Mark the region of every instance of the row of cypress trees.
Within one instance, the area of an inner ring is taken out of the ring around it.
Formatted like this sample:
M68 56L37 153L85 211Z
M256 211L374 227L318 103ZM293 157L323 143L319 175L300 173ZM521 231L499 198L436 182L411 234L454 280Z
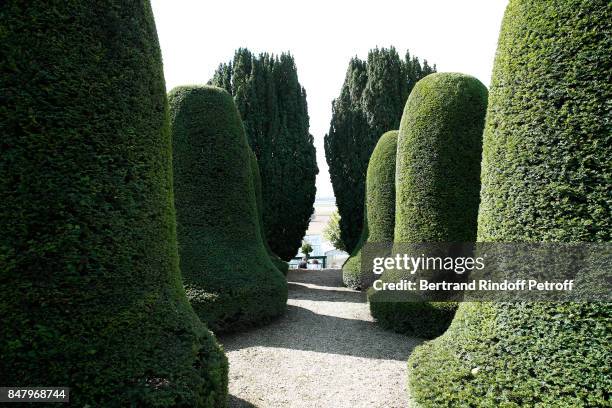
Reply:
M436 70L435 66L430 66L426 60L422 63L407 52L403 60L394 47L369 50L366 62L356 57L350 61L339 97L332 102L332 117L329 131L324 140L325 154L340 217L340 233L347 252L352 253L355 249L361 236L364 217L365 184L368 161L380 136L390 129L398 129L404 105L412 89L417 81Z
M309 120L305 91L298 81L297 70L293 56L286 52L276 56L265 53L256 56L246 49L242 48L237 50L232 61L220 65L209 83L223 88L232 94L244 124L249 143L257 158L260 167L263 204L262 213L265 236L272 252L285 260L289 260L296 254L309 223L316 192L315 181L318 172L313 137L309 132Z

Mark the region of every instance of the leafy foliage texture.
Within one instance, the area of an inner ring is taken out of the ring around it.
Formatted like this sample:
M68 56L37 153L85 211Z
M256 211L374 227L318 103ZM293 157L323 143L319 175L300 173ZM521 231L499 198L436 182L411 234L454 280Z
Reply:
M243 48L236 51L233 61L220 65L210 83L223 88L232 94L244 123L248 141L258 160L262 183L262 208L265 236L273 253L288 261L297 253L313 212L313 205L316 191L315 180L318 172L313 137L309 132L309 121L306 98L306 92L299 82L294 58L288 52L276 57L265 53L258 56Z
M230 94L223 89L211 86L186 86L174 88L169 94L170 113L173 148L174 192L177 215L177 233L179 245L180 265L187 296L199 317L215 331L228 332L267 322L285 311L287 296L287 286L285 278L271 262L261 235L250 151L239 114Z
M325 136L324 143L326 160L329 166L330 176L340 216L341 236L348 253L353 253L362 235L364 216L366 174L370 157L381 135L390 130L399 128L402 112L409 94L417 81L436 70L425 61L421 64L418 58L412 57L408 52L403 60L394 48L370 50L366 62L356 57L350 61L339 97L332 102L332 116L329 133Z
M394 240L395 244L446 242L451 243L474 242L476 237L480 184L480 166L482 147L482 135L487 104L487 88L474 77L457 73L436 73L428 76L417 83L406 104L399 131L397 154L396 185L396 202ZM456 304L447 302L385 301L375 292L371 291L370 302L371 313L381 325L399 332L426 338L436 337L446 330L454 315ZM393 281L401 279L401 271L390 271L385 272L384 279Z
M3 228L0 237L0 384L71 387L70 400L76 406L224 407L227 395L227 362L222 350L187 302L179 273L172 189L171 147L167 119L167 103L160 50L149 1L108 1L68 2L5 2L0 10L0 85L3 102L0 107L0 222Z
M257 159L253 151L250 149L250 161L252 176L255 192L257 208L259 227L262 240L270 259L276 268L286 276L288 272L289 267L288 263L279 258L270 248L264 235L263 214L263 203L262 196L261 179L259 167Z
M368 268L362 268L361 252L363 245L368 242L377 243L384 243L393 242L395 221L395 182L398 130L387 132L381 136L370 158L367 172L366 187L365 220L361 238L359 244L353 254L347 260L343 266L343 281L346 286L355 289L366 289L370 283L373 272Z
M610 242L610 192L612 144L609 125L612 85L609 79L609 60L612 49L612 5L607 1L562 1L510 0L504 16L493 74L483 148L481 204L478 219L478 240L492 242ZM610 328L611 307L609 303L467 303L461 305L451 326L443 336L418 348L409 360L409 384L413 398L420 406L583 407L607 406L612 383L609 374L611 333Z

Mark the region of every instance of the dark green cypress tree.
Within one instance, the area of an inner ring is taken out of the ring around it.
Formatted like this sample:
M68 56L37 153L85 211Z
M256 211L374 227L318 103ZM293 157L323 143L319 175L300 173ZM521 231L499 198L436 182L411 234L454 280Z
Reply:
M263 216L262 211L263 205L261 187L261 179L259 167L256 156L252 150L250 150L250 163L256 201L259 229L260 233L263 234ZM271 261L278 270L286 276L288 272L288 263L279 258L277 255L273 253L262 234L262 241Z
M336 202L340 216L340 236L345 245L347 252L352 253L360 236L363 220L363 208L365 192L365 182L361 182L361 176L367 169L367 165L371 151L361 146L368 138L368 127L362 104L362 95L367 83L366 63L354 57L350 62L339 98L332 103L332 116L329 133L324 139L326 158L329 168L330 177L334 190ZM363 158L363 152L367 154L367 158Z
M310 132L305 90L300 85L294 60L290 54L275 56L265 53L255 56L248 49L238 49L231 63L220 65L209 83L222 87L232 94L242 117L250 146L257 157L261 173L265 235L272 251L287 261L296 254L312 214L315 194L315 179L318 172L313 138Z
M325 152L340 217L341 236L348 252L352 252L357 244L361 235L364 213L365 180L369 158L380 136L389 130L398 128L405 103L411 90L417 81L436 70L435 65L431 68L425 60L423 67L417 58L411 57L408 52L402 61L395 48L371 49L365 62L355 57L350 61L340 95L332 104L332 116L329 133L325 137Z

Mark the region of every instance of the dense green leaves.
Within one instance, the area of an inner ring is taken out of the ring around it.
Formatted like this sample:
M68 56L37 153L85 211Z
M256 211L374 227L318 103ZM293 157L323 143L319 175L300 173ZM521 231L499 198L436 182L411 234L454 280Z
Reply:
M288 263L279 258L270 248L264 235L263 216L263 205L262 196L261 179L259 167L257 159L253 151L249 149L250 155L250 163L255 194L256 198L259 228L262 240L270 259L277 269L287 276L289 266Z
M147 1L122 1L36 2L8 1L0 7L0 87L3 93L0 108L0 223L2 230L0 237L0 383L6 385L71 387L70 401L73 406L224 407L227 394L227 359L209 331L200 322L186 300L179 273L172 196L171 149L167 120L167 101L159 47L151 9Z
M249 144L257 156L262 180L263 214L265 234L271 250L285 260L289 260L296 254L306 230L312 213L316 189L315 180L318 171L313 139L309 132L309 119L307 110L306 93L299 83L294 58L289 54L281 54L279 58L265 53L255 57L247 49L238 49L232 62L220 65L210 83L223 88L232 94L244 123Z
M265 248L260 229L250 151L239 115L231 96L223 89L210 86L191 86L174 88L169 95L173 149L174 191L177 218L180 265L188 298L199 317L215 331L231 331L266 322L284 312L287 298L287 286L285 278L272 263Z
M471 76L455 73L435 73L418 82L407 101L400 127L397 152L395 229L394 240L400 249L402 243L426 243L437 242L458 243L475 241L480 187L480 165L482 146L482 135L487 104L487 89L481 82ZM369 298L372 315L384 326L400 332L432 339L444 332L452 320L457 304L441 302L409 302L385 301L386 294L371 292ZM390 271L383 276L383 280L395 281L403 278L398 271Z
M360 241L354 252L343 266L343 282L348 287L356 289L364 289L371 283L372 271L362 268L361 252L362 248L368 241L372 243L386 243L393 242L395 219L395 186L396 158L398 131L390 131L381 136L373 152L368 165L366 183L366 195L364 227Z
M405 103L412 89L418 80L435 71L425 60L422 66L418 59L407 54L403 61L394 48L386 49L377 49L369 51L367 62L355 57L350 61L340 95L332 104L332 116L329 133L325 137L325 154L340 216L341 237L348 252L354 252L361 235L364 216L365 182L369 158L380 136L387 131L399 128L400 121Z
M478 240L492 242L585 241L610 242L610 216L612 140L609 125L612 90L609 61L612 50L612 4L608 1L563 1L511 0L504 17L493 74L483 149L481 206L479 213ZM612 313L610 303L539 303L525 304L479 303L461 305L449 330L441 337L418 348L409 360L411 394L421 406L579 407L607 407L612 383L608 371L612 338L609 323Z
M487 104L487 89L480 81L468 75L453 73L437 73L429 76L418 83L407 102L401 124L398 143L395 242L406 243L435 242L474 242L476 237L477 218L480 188L480 166L482 147L482 135Z

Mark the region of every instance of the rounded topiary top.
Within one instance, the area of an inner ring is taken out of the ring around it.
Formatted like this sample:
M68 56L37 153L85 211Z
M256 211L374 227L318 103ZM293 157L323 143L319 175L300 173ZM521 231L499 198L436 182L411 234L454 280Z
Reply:
M394 130L385 133L380 138L369 160L366 181L366 194L364 210L364 220L362 234L356 248L351 256L343 266L343 281L346 286L354 288L363 288L369 285L372 278L370 270L362 270L361 250L367 242L380 244L393 242L393 235L395 219L395 171L398 131Z
M474 77L457 73L437 73L426 76L416 84L406 104L399 131L396 176L396 207L395 242L469 242L475 240L480 184L480 165L482 133L487 102L487 88Z
M173 134L173 147L174 187L181 272L190 302L200 317L215 330L231 330L263 321L284 311L287 294L286 282L283 276L271 263L262 240L252 173L250 151L242 123L232 97L223 89L211 86L176 87L169 94L171 126Z
M206 239L215 242L252 242L263 245L259 236L256 201L250 165L250 152L239 115L232 98L225 90L211 86L187 86L175 88L168 94L173 135L174 173L174 185L178 222L179 226L206 225ZM254 249L260 245L251 245Z
M152 11L147 1L129 3L120 0L67 2L3 2L0 12L2 46L0 62L2 98L0 106L0 223L2 230L0 237L0 383L29 386L62 385L71 387L70 399L73 406L221 406L227 397L227 365L222 351L186 302L178 266L172 188L171 156L167 117L167 104L161 57Z

